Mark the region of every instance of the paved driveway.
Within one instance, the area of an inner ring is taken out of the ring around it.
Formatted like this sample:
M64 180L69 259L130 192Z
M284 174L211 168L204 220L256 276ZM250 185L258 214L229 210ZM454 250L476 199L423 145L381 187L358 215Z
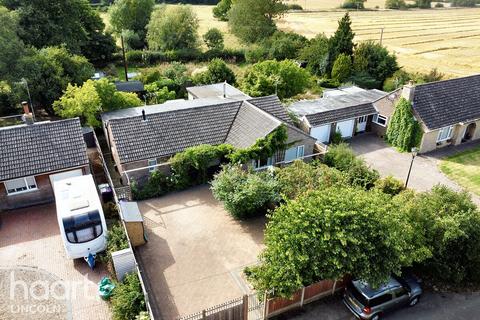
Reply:
M479 319L480 301L480 293L466 294L460 294L450 293L444 294L427 292L422 297L421 301L415 306L402 308L387 314L384 318L386 320L467 320ZM339 296L334 296L305 306L304 310L294 312L279 319L304 320L311 320L315 319L328 320L353 320L355 319L343 304Z
M410 153L401 153L389 146L380 138L373 134L364 134L355 137L350 141L350 145L355 152L360 156L373 168L379 171L382 176L386 176L390 175L404 182L407 176L412 157ZM455 147L448 147L426 155L418 155L414 161L408 185L411 188L421 191L428 190L439 183L450 187L456 190L461 190L461 187L442 173L438 168L439 161L444 157L454 153L459 152L477 145L472 143ZM480 205L480 198L472 194L473 200Z
M263 231L265 224L264 217L244 222L237 221L230 217L221 204L215 200L207 186L201 186L155 199L139 202L139 208L145 220L147 231L148 243L138 248L138 254L141 266L147 279L152 307L155 314L166 320L174 319L179 316L188 315L242 296L250 291L241 275L244 267L256 263L258 254L263 247Z
M97 284L106 272L99 264L94 271L90 270L85 262L80 260L73 261L66 258L56 218L55 204L51 204L0 213L0 319L37 319L41 320L68 319L110 319L110 311L107 303L99 299L97 293Z

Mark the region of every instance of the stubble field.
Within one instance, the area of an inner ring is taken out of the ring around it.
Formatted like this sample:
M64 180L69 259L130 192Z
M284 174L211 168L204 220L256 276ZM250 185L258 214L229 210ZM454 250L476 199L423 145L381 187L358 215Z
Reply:
M384 28L383 44L396 54L400 64L410 71L417 71L426 72L435 67L450 77L455 77L480 73L480 8L467 8L465 9L441 9L397 11L354 11L350 12L357 41L368 40L380 40L381 28ZM320 33L324 33L329 36L333 34L337 27L337 21L344 15L344 11L324 11L308 12L292 12L287 14L276 23L281 30L297 32L311 38ZM237 47L241 45L235 37L228 33L227 23L219 21L213 18L211 6L200 6L193 6L200 20L200 34L205 33L209 28L216 27L225 33L226 47ZM375 1L366 1L371 4ZM296 2L302 4L300 0Z

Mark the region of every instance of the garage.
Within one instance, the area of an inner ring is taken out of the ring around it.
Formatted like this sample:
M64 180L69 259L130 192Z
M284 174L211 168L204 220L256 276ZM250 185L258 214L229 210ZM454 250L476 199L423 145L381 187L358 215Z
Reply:
M336 125L336 131L341 133L342 138L351 138L353 134L354 125L355 123L355 119L350 119L352 120L347 120L338 122Z
M72 170L50 175L49 176L52 187L53 189L54 183L54 182L69 178L80 176L84 175L82 169L75 169L77 170Z
M320 142L324 143L328 143L330 139L331 124L328 124L317 127L313 127L311 130L310 135L315 138Z

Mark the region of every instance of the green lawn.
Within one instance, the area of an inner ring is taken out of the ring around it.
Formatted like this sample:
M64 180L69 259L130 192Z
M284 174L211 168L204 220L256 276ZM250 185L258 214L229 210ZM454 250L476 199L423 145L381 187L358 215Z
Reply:
M441 171L464 188L480 196L480 147L477 148L448 157L441 161L440 166Z

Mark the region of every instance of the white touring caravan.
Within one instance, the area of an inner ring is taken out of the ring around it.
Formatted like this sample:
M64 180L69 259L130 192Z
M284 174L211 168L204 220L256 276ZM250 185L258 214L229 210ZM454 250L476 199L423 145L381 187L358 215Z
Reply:
M57 217L67 256L71 259L84 258L93 269L95 255L100 252L106 250L107 240L107 227L101 204L93 179L92 175L84 175L82 176L68 178L54 182L54 190L56 202Z

